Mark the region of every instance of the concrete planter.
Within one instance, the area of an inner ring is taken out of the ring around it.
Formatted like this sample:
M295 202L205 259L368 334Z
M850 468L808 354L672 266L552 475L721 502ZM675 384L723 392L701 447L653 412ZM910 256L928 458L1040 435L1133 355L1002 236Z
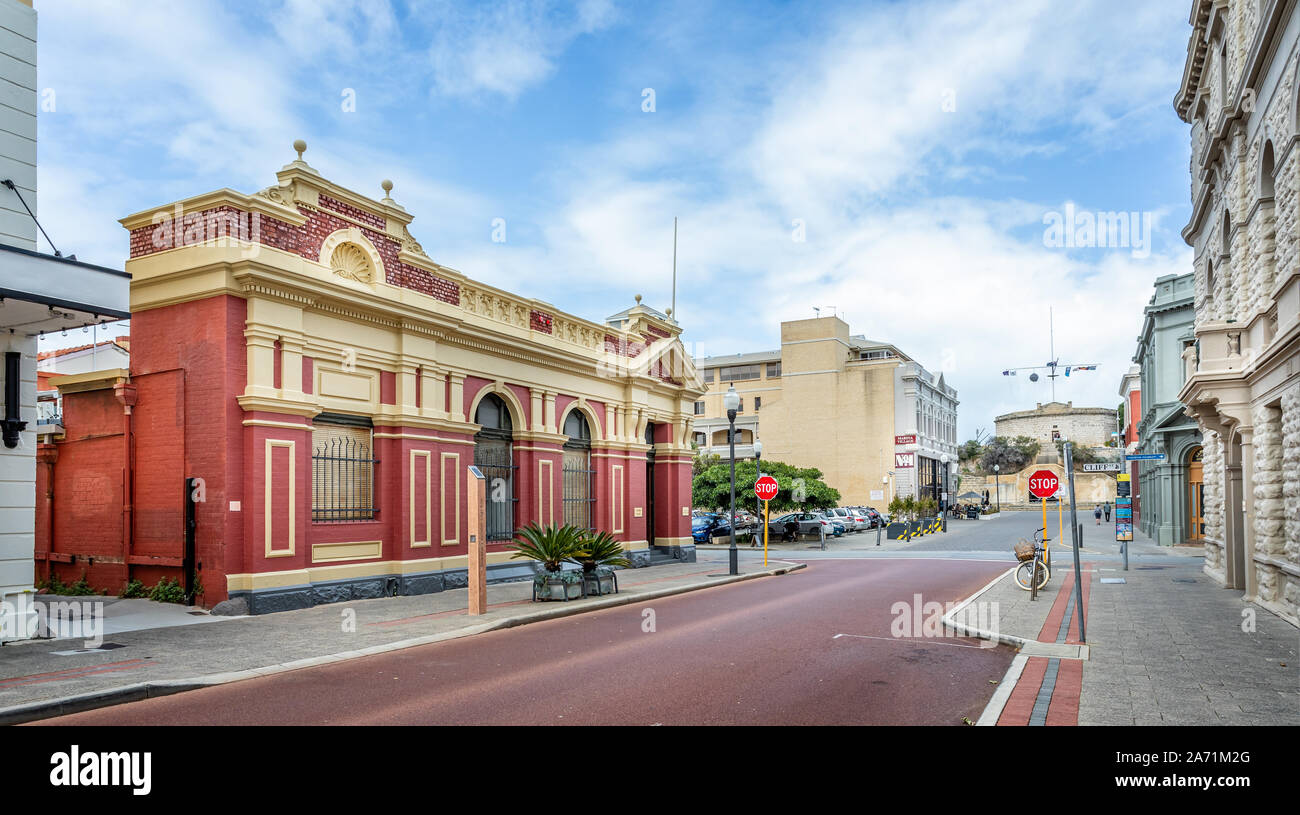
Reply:
M576 571L565 571L561 572L543 572L536 575L533 580L533 601L557 600L562 601L579 598L584 595L584 587L581 573Z
M613 569L606 567L599 567L593 572L586 572L583 576L583 592L587 595L599 595L618 593L617 579Z

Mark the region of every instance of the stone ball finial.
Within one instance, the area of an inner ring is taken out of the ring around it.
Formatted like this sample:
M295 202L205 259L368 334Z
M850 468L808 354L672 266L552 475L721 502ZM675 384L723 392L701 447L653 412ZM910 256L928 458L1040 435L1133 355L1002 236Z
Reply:
M384 191L386 196L390 195L393 188L393 182L385 178L381 183L381 187Z
M640 294L636 294L635 296L635 300L638 305L641 303L642 299L642 295Z
M671 307L665 309L665 315L669 317L671 317L673 311Z
M293 144L293 149L297 152L299 161L302 161L302 155L307 148L306 142L301 139L296 139Z

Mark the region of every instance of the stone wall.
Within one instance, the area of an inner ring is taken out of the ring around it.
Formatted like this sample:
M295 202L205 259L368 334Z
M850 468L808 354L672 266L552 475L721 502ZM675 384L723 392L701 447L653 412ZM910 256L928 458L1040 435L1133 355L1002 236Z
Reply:
M1102 408L1074 408L1071 403L1048 403L1030 411L1022 411L1000 416L995 419L995 435L1007 437L1027 436L1040 442L1044 453L1055 453L1055 447L1052 434L1054 429L1063 437L1081 446L1101 446L1107 443L1117 428L1117 414L1114 409Z

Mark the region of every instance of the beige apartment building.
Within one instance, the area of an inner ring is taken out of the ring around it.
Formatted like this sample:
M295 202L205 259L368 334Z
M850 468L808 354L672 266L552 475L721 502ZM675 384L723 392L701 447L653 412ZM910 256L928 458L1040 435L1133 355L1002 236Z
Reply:
M1198 0L1192 3L1187 63L1173 106L1190 126L1192 215L1182 234L1195 253L1194 335L1183 348L1184 381L1177 397L1202 432L1205 571L1226 587L1243 590L1244 596L1300 625L1300 182L1300 18L1293 2Z
M754 457L753 441L761 440L763 459L821 469L828 484L841 492L843 505L885 506L894 495L936 496L956 488L957 391L894 345L850 334L848 324L834 316L781 323L781 349L695 359L708 390L694 405L693 440L703 452L728 457L728 423L722 397L733 385L742 400L736 423L736 455L739 460Z

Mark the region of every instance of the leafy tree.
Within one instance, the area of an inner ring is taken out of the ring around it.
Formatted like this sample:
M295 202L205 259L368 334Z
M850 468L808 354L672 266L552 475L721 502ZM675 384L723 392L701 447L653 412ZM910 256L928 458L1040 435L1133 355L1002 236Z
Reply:
M999 465L1004 472L1018 472L1034 460L1040 452L1041 444L1029 437L1019 436L1012 439L998 436L989 441L979 459L979 467L986 472L992 472L994 465Z
M961 445L958 449L959 460L963 462L976 459L983 453L984 447L977 439L970 439Z
M718 454L703 453L696 449L693 458L693 477L698 475L711 466L718 464L722 460Z
M777 496L769 502L772 515L799 509L811 510L837 506L841 496L839 492L824 483L821 470L813 468L800 468L777 461L763 460L762 473L776 478L779 488ZM692 486L694 505L714 509L730 509L730 461L719 461L694 474ZM736 506L738 511L743 508L755 513L761 512L761 503L753 492L757 476L756 463L751 461L736 461Z

